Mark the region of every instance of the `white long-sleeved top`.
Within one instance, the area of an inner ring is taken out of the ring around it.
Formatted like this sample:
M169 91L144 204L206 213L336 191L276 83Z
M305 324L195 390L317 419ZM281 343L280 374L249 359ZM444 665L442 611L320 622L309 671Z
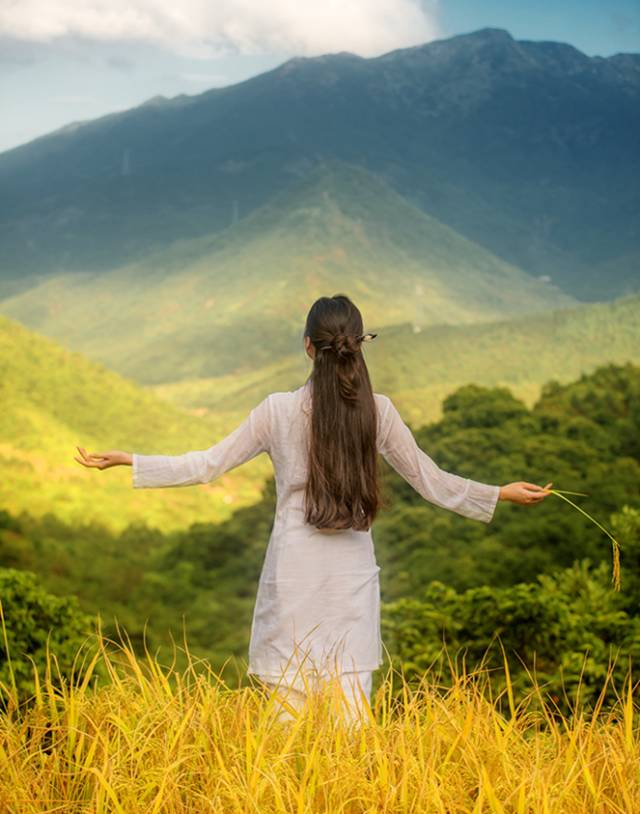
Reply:
M321 672L377 669L383 661L380 628L380 606L379 567L376 560L372 530L319 530L304 521L303 497L307 473L307 447L311 400L311 380L294 391L273 392L261 401L235 430L206 450L191 451L177 456L132 454L132 485L136 488L183 486L207 482L266 451L273 463L277 495L275 516L266 550L253 615L247 672L267 678L282 676L293 677L300 665ZM466 517L488 523L493 518L500 488L444 471L420 448L389 396L375 392L378 452L425 500Z

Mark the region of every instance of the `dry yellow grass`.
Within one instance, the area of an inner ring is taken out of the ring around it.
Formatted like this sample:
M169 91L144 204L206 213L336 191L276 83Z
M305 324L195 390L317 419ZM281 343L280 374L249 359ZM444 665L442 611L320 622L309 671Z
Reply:
M189 656L189 667L180 674L149 653L137 658L127 639L115 643L98 632L89 651L79 655L73 681L62 680L52 653L46 673L28 704L19 704L11 686L0 687L5 706L0 718L0 811L9 814L177 814L215 812L226 814L401 812L532 814L633 814L640 811L640 736L635 691L630 672L615 705L563 717L543 702L535 681L525 702L514 701L506 668L507 689L503 699L490 699L481 674L457 674L448 690L432 682L427 674L419 688L407 686L400 670L389 670L375 693L370 716L352 726L341 716L339 689L319 691L300 715L288 723L278 718L277 699L258 684L237 688L228 686L207 666Z

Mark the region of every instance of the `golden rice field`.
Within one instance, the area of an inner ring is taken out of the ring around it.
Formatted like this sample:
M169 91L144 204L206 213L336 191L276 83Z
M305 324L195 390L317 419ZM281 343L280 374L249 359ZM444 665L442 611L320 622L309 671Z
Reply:
M371 714L351 725L342 713L340 687L321 689L311 696L304 711L287 722L278 715L278 698L257 682L245 687L230 687L207 665L189 656L189 666L181 672L160 663L154 655L136 656L128 641L112 642L98 632L91 655L78 655L72 681L61 678L54 653L30 701L21 703L11 686L0 687L4 704L0 720L0 811L4 814L152 814L272 814L360 814L365 812L543 814L635 814L640 811L640 733L636 689L629 674L615 704L563 716L549 706L535 682L525 701L515 703L505 664L506 690L502 698L490 698L482 674L453 674L452 687L439 686L426 674L419 687L407 685L401 671L389 670L374 693Z

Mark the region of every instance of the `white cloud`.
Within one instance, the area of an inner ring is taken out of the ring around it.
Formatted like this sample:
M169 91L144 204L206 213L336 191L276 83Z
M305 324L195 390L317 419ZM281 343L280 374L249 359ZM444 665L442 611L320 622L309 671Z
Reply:
M153 43L185 56L204 58L236 52L247 54L276 53L308 55L345 50L367 56L428 41L440 35L437 20L437 0L183 0L179 4L173 0L22 0L0 4L0 35L33 42L49 42L60 37L70 36L102 41L133 41Z

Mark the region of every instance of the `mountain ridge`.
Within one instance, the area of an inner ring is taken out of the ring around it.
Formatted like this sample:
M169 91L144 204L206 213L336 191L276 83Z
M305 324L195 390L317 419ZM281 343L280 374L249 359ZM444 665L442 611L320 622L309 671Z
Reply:
M589 58L569 45L517 40L489 28L368 59L341 54L290 61L240 83L113 114L0 154L0 239L6 248L1 277L15 287L27 285L30 276L62 271L107 271L174 242L225 229L236 219L242 219L319 162L333 157L381 174L397 192L424 211L503 259L536 276L547 274L566 291L582 299L603 299L627 293L638 284L636 268L623 259L638 252L640 161L632 134L640 124L640 72L634 55ZM567 70L575 61L589 70ZM620 271L613 261L622 257Z
M580 60L587 62L611 62L632 65L636 70L640 70L640 54L633 52L617 52L608 56L589 55L570 43L555 40L516 38L505 28L487 26L470 32L460 33L450 37L440 37L417 45L392 49L376 56L364 57L346 50L311 56L296 55L285 60L273 68L250 77L219 87L206 89L198 93L190 94L181 93L171 96L156 94L138 104L124 110L108 113L86 120L73 121L21 144L0 152L0 158L7 153L19 150L38 141L63 132L67 128L103 121L115 116L125 116L140 108L150 105L170 103L176 101L194 100L240 86L262 77L281 71L292 66L314 63L318 64L340 58L347 58L355 62L369 62L384 61L402 55L414 55L424 49L433 47L440 43L449 43L453 41L463 47L469 43L478 44L511 44L544 46L557 53L576 54Z

